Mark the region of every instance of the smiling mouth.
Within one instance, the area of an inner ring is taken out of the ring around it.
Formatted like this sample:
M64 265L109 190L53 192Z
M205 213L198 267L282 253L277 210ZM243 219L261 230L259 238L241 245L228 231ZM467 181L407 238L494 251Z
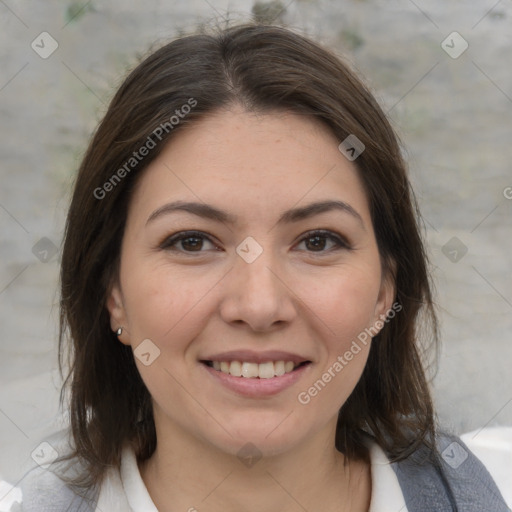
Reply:
M237 361L210 361L206 360L201 363L219 372L236 377L258 379L269 379L291 373L295 371L300 367L310 364L312 361L304 361L300 363L295 363L292 361L270 361L262 363L258 363Z

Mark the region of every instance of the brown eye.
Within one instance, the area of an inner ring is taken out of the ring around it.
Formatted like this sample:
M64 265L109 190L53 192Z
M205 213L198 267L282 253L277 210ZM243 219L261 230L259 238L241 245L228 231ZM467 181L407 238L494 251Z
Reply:
M203 238L197 237L187 237L189 238L184 238L180 240L181 246L184 249L188 251L200 251L203 245Z
M307 248L312 250L315 251L321 251L325 248L327 244L327 240L325 236L321 235L316 235L314 236L309 238L305 240L306 246Z
M341 237L329 231L315 231L307 234L301 241L299 245L303 243L307 252L330 252L331 250L344 249L350 249L349 244Z
M216 247L210 239L205 234L198 232L181 232L165 239L160 246L161 249L183 252L203 252L204 244L210 244L214 248Z

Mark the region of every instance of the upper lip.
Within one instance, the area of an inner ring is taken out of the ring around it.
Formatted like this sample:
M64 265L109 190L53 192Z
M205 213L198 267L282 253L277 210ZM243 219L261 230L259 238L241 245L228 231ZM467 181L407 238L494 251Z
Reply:
M282 351L268 351L258 352L247 350L238 350L234 351L224 352L202 358L200 359L203 361L212 361L227 362L236 361L258 363L263 363L271 361L293 361L296 365L311 360L306 357L288 352Z

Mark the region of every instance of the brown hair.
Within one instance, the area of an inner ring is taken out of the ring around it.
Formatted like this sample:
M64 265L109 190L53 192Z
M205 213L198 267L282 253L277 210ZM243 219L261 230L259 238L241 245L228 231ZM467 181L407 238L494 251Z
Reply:
M74 447L71 456L83 461L87 470L83 485L99 484L107 467L119 465L122 445L130 441L140 461L149 458L156 447L156 435L149 394L137 371L131 349L120 343L111 329L105 300L111 284L117 277L121 244L131 193L138 178L177 130L218 109L237 103L249 111L286 110L311 116L327 125L340 142L353 133L365 146L365 151L354 161L364 184L383 266L396 282L396 300L403 307L375 338L361 379L340 411L335 440L336 447L350 457L364 457L363 437L369 432L394 461L405 458L422 443L432 444L435 434L433 409L422 357L423 349L417 332L422 311L432 328L421 333L437 342L437 323L430 290L426 256L418 224L418 213L396 137L382 110L364 84L336 55L304 37L281 27L250 24L226 29L214 34L200 34L179 38L152 53L130 73L114 97L89 146L79 170L67 220L61 270L61 319L59 345L61 368L65 360L66 344L69 337L69 370L64 389L69 389L71 430ZM149 138L156 144L149 154L127 170L126 163ZM183 105L194 103L194 108L174 126L168 122ZM153 135L158 126L168 126L160 140ZM112 181L112 176L125 165L121 180Z

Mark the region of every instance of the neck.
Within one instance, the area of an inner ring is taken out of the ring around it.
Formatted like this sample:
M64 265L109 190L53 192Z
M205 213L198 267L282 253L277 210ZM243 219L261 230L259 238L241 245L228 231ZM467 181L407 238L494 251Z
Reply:
M241 458L227 453L176 428L161 432L157 431L157 447L152 457L140 466L141 475L158 510L207 510L211 512L229 512L243 510L250 512L269 511L290 512L300 510L321 510L325 512L345 510L355 512L368 511L370 492L370 467L364 462L350 461L334 447L334 430L331 426L291 452L259 458Z

